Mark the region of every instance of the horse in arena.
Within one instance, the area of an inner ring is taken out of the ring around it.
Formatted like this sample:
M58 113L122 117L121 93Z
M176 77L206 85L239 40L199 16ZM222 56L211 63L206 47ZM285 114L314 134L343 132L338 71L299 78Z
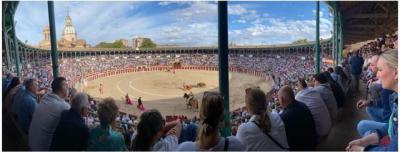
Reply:
M184 93L183 99L184 98L185 98L187 109L191 109L198 110L198 100L194 98L195 97L187 93Z

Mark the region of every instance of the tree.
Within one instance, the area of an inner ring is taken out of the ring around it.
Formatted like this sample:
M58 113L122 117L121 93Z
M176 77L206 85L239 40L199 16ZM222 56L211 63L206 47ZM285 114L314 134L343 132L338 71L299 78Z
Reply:
M143 42L140 48L155 48L157 45L149 38L143 38Z
M299 39L291 43L294 44L303 44L308 43L308 40L304 38L305 39Z

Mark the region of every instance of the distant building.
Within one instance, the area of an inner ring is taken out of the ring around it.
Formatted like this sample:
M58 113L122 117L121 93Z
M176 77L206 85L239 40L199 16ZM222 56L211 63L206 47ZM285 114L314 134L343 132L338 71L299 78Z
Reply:
M129 41L125 39L120 39L121 43L122 41L123 46L128 47L129 45Z
M76 31L72 24L72 20L68 13L65 19L65 23L61 39L57 41L57 47L60 48L86 48L90 47L90 45L86 43L87 42L83 39L79 39L78 40ZM39 43L39 47L42 48L51 48L50 39L50 30L48 26L45 26L44 31L43 29L44 39Z
M144 41L144 38L139 37L137 38L132 39L132 48L137 49L139 49L142 45Z

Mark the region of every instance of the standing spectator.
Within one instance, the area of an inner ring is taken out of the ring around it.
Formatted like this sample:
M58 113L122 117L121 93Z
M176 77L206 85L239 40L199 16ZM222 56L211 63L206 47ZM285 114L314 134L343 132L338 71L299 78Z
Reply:
M25 88L26 88L19 98L13 102L13 108L12 106L13 111L16 115L16 119L18 123L22 129L26 134L28 134L29 128L32 118L34 112L38 103L36 94L38 89L38 83L36 79L27 79L24 83Z
M119 151L126 150L127 148L125 144L123 135L120 133L112 129L112 126L115 122L118 112L118 108L116 104L115 105L115 100L111 98L105 98L98 106L98 116L100 121L100 125L90 131L87 150L92 151Z
M315 149L317 142L317 137L313 117L310 111L305 104L302 103L295 100L294 94L292 90L289 86L285 86L279 90L278 95L279 102L283 109L283 111L280 115L285 125L285 127L288 143L290 147L290 150L301 151L310 151Z
M320 94L311 88L307 87L307 84L304 79L299 79L296 85L296 89L298 92L295 97L295 101L296 100L303 103L308 107L312 114L314 119L315 127L317 135L319 138L323 138L327 136L329 133L332 126L332 124L328 110Z
M81 151L86 150L87 146L88 138L89 134L89 130L85 123L85 120L82 118L87 116L89 111L89 105L88 96L84 93L77 93L71 100L71 107L68 111L64 111L61 115L60 121L55 131L50 150L55 151Z
M363 57L359 56L359 51L355 52L354 56L351 57L350 62L351 66L352 82L352 88L354 93L358 93L359 91L359 85L360 75L362 71L362 67L364 63L364 61Z
M237 138L233 136L222 138L220 137L219 132L220 127L223 122L223 114L224 110L223 99L219 93L215 92L205 92L203 96L202 102L199 113L200 119L200 124L196 142L185 142L180 144L178 148L179 151L198 151L202 150L217 151L242 151L246 149Z
M392 110L389 121L383 128L375 129L370 131L362 138L351 141L346 148L346 150L351 151L398 151L398 90L398 85L397 87L398 79L398 53L396 48L391 50L387 51L380 55L377 66L378 68L378 78L381 80L383 88L393 90L394 92L390 97L390 99ZM380 139L386 135L390 138L390 143L386 146L380 144Z
M68 94L68 85L66 79L63 77L58 77L53 80L51 87L52 87L52 93L46 94L38 105L33 115L33 116L29 131L29 144L32 150L36 151L48 151L50 147L54 132L59 122L62 112L69 109L70 105L64 100Z
M283 150L289 150L289 146L288 146L284 123L283 122L277 113L273 112L269 113L267 110L266 96L264 92L258 88L254 87L246 89L245 102L247 108L250 114L252 115L249 122L241 124L238 129L237 133L237 137L246 148L246 150L251 151L257 150L258 151L263 151L272 150L276 151Z
M3 93L2 91L3 95L3 100L4 98L4 96L7 94L6 91L9 90L4 88L8 88L13 78L14 77L12 73L8 72L10 73L7 73L5 78L3 77L2 83Z
M166 125L164 120L161 114L158 110L153 109L145 112L141 115L139 123L137 127L137 131L133 138L133 141L131 146L131 150L138 151L173 151L177 149L178 143L178 138L181 132L181 125L179 121L174 121L176 122ZM166 136L163 138L161 137Z

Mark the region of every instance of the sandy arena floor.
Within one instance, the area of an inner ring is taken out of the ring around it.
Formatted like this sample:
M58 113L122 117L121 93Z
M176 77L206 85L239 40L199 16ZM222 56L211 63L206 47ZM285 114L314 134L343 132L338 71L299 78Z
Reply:
M119 75L111 77L101 78L88 82L85 91L92 96L102 98L107 97L111 97L117 100L120 110L131 114L140 115L140 111L136 107L137 104L136 99L140 96L146 109L156 108L164 115L178 115L182 114L191 117L197 115L197 112L186 108L185 101L183 95L185 91L182 89L183 83L190 84L196 84L203 81L207 86L200 88L192 88L192 92L195 94L195 98L199 100L199 104L201 104L201 100L204 91L211 90L218 90L218 71L205 71L183 70L178 70L175 74L168 72L162 72L158 71L154 72L139 72ZM245 88L256 85L261 87L266 92L271 89L271 84L264 79L246 74L234 73L229 73L230 105L230 111L243 106L244 106L244 92ZM129 105L125 104L125 96L127 92L133 101L133 105ZM104 94L101 96L99 92L100 83L102 83L104 87Z

